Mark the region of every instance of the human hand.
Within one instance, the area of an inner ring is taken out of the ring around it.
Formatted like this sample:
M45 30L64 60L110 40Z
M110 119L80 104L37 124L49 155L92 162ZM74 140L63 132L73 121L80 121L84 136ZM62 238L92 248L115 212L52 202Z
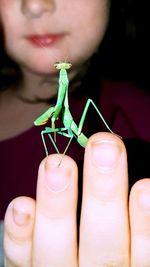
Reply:
M137 182L132 189L128 200L128 186L127 163L125 147L120 139L116 136L109 133L99 133L94 135L90 138L85 151L83 186L83 195L81 213L79 246L77 242L76 210L78 194L77 171L77 167L74 161L67 156L64 156L61 166L57 167L62 155L52 155L43 160L40 166L39 171L37 187L37 197L36 201L26 197L21 197L12 201L7 210L5 218L5 232L4 243L7 267L70 267L102 267L107 266L120 267L137 267L150 266L150 179L144 179Z

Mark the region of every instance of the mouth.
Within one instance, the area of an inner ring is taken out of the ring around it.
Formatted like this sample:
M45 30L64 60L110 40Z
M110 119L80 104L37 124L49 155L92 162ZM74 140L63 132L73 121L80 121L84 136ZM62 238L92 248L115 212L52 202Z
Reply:
M27 40L33 45L39 47L50 47L52 46L61 40L64 36L64 34L46 34L40 35L34 34L36 35L31 35L26 37Z

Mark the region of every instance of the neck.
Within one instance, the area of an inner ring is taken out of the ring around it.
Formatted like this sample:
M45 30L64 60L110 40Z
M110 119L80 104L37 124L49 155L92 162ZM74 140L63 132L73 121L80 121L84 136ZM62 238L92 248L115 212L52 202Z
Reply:
M39 74L30 71L30 70L23 68L21 68L23 78L22 82L18 85L18 87L16 91L13 90L13 95L16 96L21 99L27 100L27 102L45 102L53 98L57 95L58 90L58 86L59 72L52 73L46 74ZM70 82L76 75L77 77L79 73L81 73L81 77L78 79L82 78L82 77L85 72L85 67L81 65L78 69L76 68L69 70L68 74ZM75 82L78 83L78 82L79 81Z
M21 91L19 87L16 92L18 96L18 97L30 100L30 101L34 101L38 99L41 101L45 101L55 96L57 93L58 85L57 87L58 81L57 83L58 78L58 74L54 76L48 75L39 75L23 70L23 80L21 84L20 83Z

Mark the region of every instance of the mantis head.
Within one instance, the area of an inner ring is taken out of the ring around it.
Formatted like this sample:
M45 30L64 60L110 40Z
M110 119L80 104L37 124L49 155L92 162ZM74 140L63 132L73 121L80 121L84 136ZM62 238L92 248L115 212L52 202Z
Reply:
M71 68L72 64L68 62L58 62L54 64L55 68L59 70L62 69L66 69L66 70Z

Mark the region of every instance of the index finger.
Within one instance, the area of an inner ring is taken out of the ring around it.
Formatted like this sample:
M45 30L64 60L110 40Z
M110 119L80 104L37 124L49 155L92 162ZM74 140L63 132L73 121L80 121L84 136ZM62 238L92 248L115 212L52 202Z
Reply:
M40 165L37 188L36 210L35 227L33 241L33 262L32 266L40 267L47 266L59 266L77 267L77 247L76 220L77 192L77 167L75 163L71 158L64 156L59 168L58 165L63 155L57 154L48 156Z

